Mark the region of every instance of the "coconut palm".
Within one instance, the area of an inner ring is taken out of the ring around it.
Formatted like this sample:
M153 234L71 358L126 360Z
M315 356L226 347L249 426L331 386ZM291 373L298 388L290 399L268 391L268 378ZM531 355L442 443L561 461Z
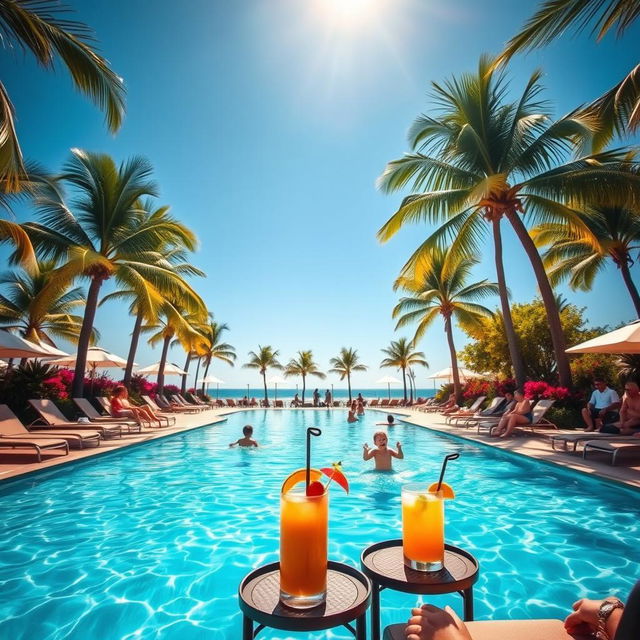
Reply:
M219 360L233 366L237 357L233 346L227 343L221 341L222 334L229 329L227 324L223 323L219 323L211 320L205 330L202 332L206 339L204 347L204 353L200 356L205 368L203 378L207 377L211 363L215 359ZM202 381L202 393L205 394L206 383Z
M120 128L124 115L124 83L111 69L107 60L97 53L92 30L84 23L68 19L70 7L53 0L0 0L0 27L4 51L24 52L29 51L43 68L53 70L56 61L60 61L68 69L74 86L87 96L105 112L107 126L112 133ZM9 192L19 190L26 175L14 122L14 109L5 86L0 82L0 191Z
M541 258L520 215L526 213L533 221L570 220L574 212L563 204L570 199L579 206L616 197L621 205L638 198L640 182L637 174L629 172L625 152L615 151L583 155L574 160L568 156L577 149L577 142L590 143L594 132L592 119L574 114L552 121L545 105L540 99L539 71L532 75L518 100L511 102L506 101L507 86L503 74L493 68L490 58L482 57L476 74L465 74L441 85L433 83L439 113L437 117L420 116L409 133L414 152L388 164L378 183L384 192L393 192L411 185L416 193L405 197L400 207L379 232L379 238L385 242L405 224L422 220L442 224L416 252L406 267L414 265L422 252L429 252L433 247L451 244L455 251L478 254L488 221L491 226L501 306L514 374L519 385L524 382L524 369L512 323L502 257L501 220L506 218L514 230L532 265L547 315L561 385L569 387L571 377L563 332L552 289Z
M402 337L395 341L391 341L390 346L381 350L389 357L383 359L380 365L382 367L392 367L402 370L404 394L404 400L407 401L406 369L415 365L429 367L423 352L417 351L413 351L414 347L414 342Z
M56 348L56 340L61 339L77 344L82 323L82 316L76 313L85 303L85 293L81 287L54 289L49 286L56 266L53 262L40 262L36 273L10 271L0 276L0 285L4 285L5 291L4 295L0 295L0 324L4 329L17 332L23 337L37 343L44 343ZM100 336L94 328L91 338L92 343Z
M288 377L297 376L302 376L302 403L304 404L306 385L306 376L312 375L320 379L325 379L326 375L318 369L317 363L314 362L313 355L311 350L303 350L297 352L297 357L290 360L285 368L284 375Z
M358 354L356 349L343 347L340 352L339 356L330 359L331 368L328 373L339 374L341 381L347 378L348 384L349 404L352 400L351 387L351 372L359 372L366 371L367 367L359 362Z
M495 64L504 64L517 53L546 45L561 36L565 36L569 30L579 34L588 28L593 36L599 41L611 30L615 30L617 36L621 36L633 25L640 14L638 0L546 0L537 11L525 24L521 31L508 41L504 51L497 60ZM640 123L640 65L636 65L622 80L600 97L584 108L584 113L593 114L600 120L599 131L594 141L596 148L602 148L611 138L614 132L622 133L626 130L636 131Z
M279 354L278 350L274 350L271 346L259 346L257 352L251 351L248 354L250 358L249 362L243 365L244 368L257 369L262 377L264 386L264 396L265 406L269 407L268 392L266 378L267 369L271 368L280 370L284 369L277 358Z
M175 270L157 263L157 246L174 246L194 250L196 245L195 235L173 217L166 215L154 216L139 208L140 199L146 195L154 195L155 187L150 180L151 166L143 159L135 157L119 166L107 155L90 153L75 149L66 166L61 180L74 188L74 207L78 210L76 215L65 202L63 192L50 190L39 197L39 223L27 223L23 226L29 234L39 256L45 259L54 259L64 264L56 270L52 285L60 287L79 277L88 278L90 282L79 341L72 391L74 396L82 396L86 356L102 284L113 277L121 288L135 291L157 309L165 303L165 297L157 292L172 292L178 299L191 301L192 306L204 306L198 295Z
M531 234L538 247L549 246L543 257L551 282L555 284L567 279L572 289L590 290L597 275L611 259L620 272L638 315L640 318L640 296L631 275L630 267L635 263L631 253L640 249L640 213L627 208L621 207L592 206L581 212L576 212L576 217L583 222L581 227L552 222L541 224L531 230Z
M434 249L429 256L422 257L429 263L419 266L419 276L404 275L399 277L394 284L394 290L401 290L406 296L401 298L393 311L393 317L398 318L396 329L418 323L412 343L417 344L438 316L442 316L450 354L455 396L459 401L461 397L461 389L456 351L453 336L453 319L469 335L476 335L482 328L481 320L492 315L491 311L477 302L498 293L497 284L483 280L468 285L471 270L478 260L449 251Z

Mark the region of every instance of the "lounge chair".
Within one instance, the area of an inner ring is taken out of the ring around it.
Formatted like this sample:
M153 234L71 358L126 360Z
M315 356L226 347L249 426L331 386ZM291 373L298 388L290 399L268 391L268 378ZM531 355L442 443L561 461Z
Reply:
M391 399L389 402L388 407L397 407L399 404L400 400L398 399Z
M163 415L167 412L159 406L151 397L146 395L141 395L143 400L152 410L159 419L166 420L166 426L171 426L176 424L176 419L172 416ZM170 409L169 412L174 413Z
M485 410L477 411L472 415L462 416L456 416L456 425L465 427L474 426L480 421L482 421L488 418L491 419L502 416L507 407L499 413L494 415L493 413L505 400L505 398L501 396L494 397L489 405ZM506 406L513 406L509 404Z
M601 440L606 441L614 439L620 439L629 438L632 436L622 436L617 434L593 432L580 432L572 431L555 434L550 437L552 449L556 450L576 452L579 445L591 440ZM556 447L558 444L558 450Z
M114 416L112 411L110 399L105 396L96 396L95 398L98 403L108 415L113 418L118 420L122 420L122 418L118 418ZM153 427L150 421L143 418L140 420L150 427ZM126 423L127 422L125 418Z
M65 440L69 445L74 444L82 449L87 445L92 444L99 447L101 437L97 431L87 431L63 428L57 429L50 427L40 427L39 431L37 427L32 427L32 432L24 426L7 405L0 405L0 433L4 437L8 437L12 439L41 440L39 439L56 440Z
M204 406L208 408L213 408L215 405L215 401L205 401L197 396L196 394L190 393L186 393L187 399L188 401L190 398L192 403L200 406Z
M70 428L74 430L91 431L97 431L103 438L116 437L114 436L122 437L122 428L120 424L93 424L72 422L68 421L51 399L30 399L29 403L35 410L45 424L43 426L32 422L33 430L45 430L51 427L58 428Z
M476 398L476 399L468 409L463 410L447 415L445 419L445 423L451 423L452 419L464 418L468 418L473 416L479 409L482 404L486 398L486 396L480 396Z
M226 399L227 407L235 408L238 406L233 399Z
M0 433L0 449L9 448L13 449L20 448L30 448L35 450L38 462L42 462L42 451L59 449L63 448L66 456L69 452L69 446L67 441L63 439L46 438L46 437L39 438L35 437L27 439L25 438L15 438L11 436L5 436ZM0 422L0 429L2 429L2 425Z
M280 400L275 400L274 406L276 407L274 408L284 408L284 401Z
M583 459L586 459L588 451L595 451L607 454L611 456L611 465L615 465L618 455L622 453L628 453L640 455L640 440L633 438L634 442L627 440L616 439L612 440L598 439L590 440L584 443L583 454Z
M201 408L195 407L188 407L176 401L171 401L162 394L156 394L155 402L162 410L175 413L199 413Z
M382 399L380 403L380 407L388 407L390 402L390 400L388 399Z
M195 410L199 412L204 411L208 409L208 407L201 405L191 404L187 402L183 397L178 394L172 394L168 400L172 404ZM164 396L162 396L163 401L168 399Z
M127 429L128 433L137 432L141 432L141 425L133 421L125 420L111 416L104 416L99 413L87 398L72 398L77 406L92 423L99 423L116 424L120 425L123 429Z
M370 407L377 407L379 404L379 399L372 399L369 404Z
M548 399L544 399L538 401L532 409L532 419L529 425L522 425L515 427L514 431L519 433L528 431L532 434L536 434L538 430L553 429L557 430L558 426L547 420L544 416L554 403L554 400ZM478 433L482 427L483 429L488 427L490 435L499 422L499 417L496 421L484 421L478 424Z

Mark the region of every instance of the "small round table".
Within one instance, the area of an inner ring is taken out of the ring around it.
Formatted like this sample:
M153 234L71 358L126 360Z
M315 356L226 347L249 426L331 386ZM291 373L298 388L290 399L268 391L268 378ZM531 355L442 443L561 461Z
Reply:
M364 550L361 557L361 569L372 582L372 594L371 619L373 640L380 640L380 592L386 588L408 593L431 595L458 592L462 596L464 605L464 621L473 621L473 584L478 580L479 566L477 560L469 553L459 548L445 544L444 566L440 571L430 572L417 571L405 566L401 538L373 544Z
M267 627L290 631L315 631L328 629L339 626L344 626L351 631L357 640L366 640L366 613L371 600L371 587L367 578L358 570L341 563L328 561L327 593L326 602L310 609L298 610L284 606L279 600L280 587L279 562L265 565L249 573L242 581L239 587L239 605L243 615L243 640L253 640L262 629ZM350 623L355 620L355 629ZM258 624L254 631L254 622Z

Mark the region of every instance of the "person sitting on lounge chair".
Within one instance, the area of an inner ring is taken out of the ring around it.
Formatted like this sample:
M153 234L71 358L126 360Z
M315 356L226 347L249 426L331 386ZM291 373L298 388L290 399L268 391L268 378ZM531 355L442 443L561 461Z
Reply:
M442 414L446 415L457 412L460 408L457 402L456 398L455 393L451 393L449 397L445 403L439 409Z
M616 391L610 388L604 380L595 378L594 383L595 388L586 407L582 409L582 416L586 426L585 431L589 432L598 430L605 424L615 422L619 417L617 411L620 407L620 399Z
M514 391L514 398L516 402L512 410L504 414L493 431L491 432L491 436L505 438L510 437L516 427L531 424L533 416L530 401L526 398L521 390Z
M625 385L625 392L619 414L620 420L614 423L605 424L600 428L600 432L625 435L633 435L640 432L640 388L638 384L634 382L627 382Z
M564 621L564 626L568 634L614 640L635 640L640 637L640 580L633 587L625 605L617 598L613 596L600 600L580 599L573 604L573 610ZM419 608L412 609L412 615L405 630L406 640L474 640L465 624L449 606L443 609L427 604ZM536 624L536 620L531 620L532 625Z
M301 401L300 401L298 393L296 393L292 401L291 402L291 406L293 407L297 407L301 405Z
M505 391L503 400L494 407L485 409L479 412L478 415L484 417L498 417L503 415L512 409L515 403L513 392Z
M142 421L151 422L156 422L161 426L160 420L149 407L140 407L131 405L128 399L128 390L122 385L118 385L113 389L110 401L112 413L114 417L123 418L132 418L140 425Z

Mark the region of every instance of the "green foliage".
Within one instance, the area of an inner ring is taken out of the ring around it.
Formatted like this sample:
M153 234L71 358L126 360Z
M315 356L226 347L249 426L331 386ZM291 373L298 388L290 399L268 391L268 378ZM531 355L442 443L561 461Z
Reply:
M31 421L35 418L28 410L28 400L32 398L51 397L52 390L47 387L46 381L56 375L58 369L37 360L31 360L22 365L7 371L3 380L0 384L0 403L9 405L21 418Z
M553 406L547 413L546 418L551 422L557 425L561 429L582 428L583 424L581 416L580 409L576 406Z
M617 355L601 354L581 354L571 360L571 364L574 387L586 398L591 393L593 386L593 380L596 378L601 378L613 386L617 386L621 371L618 363L621 358ZM601 333L601 330L589 332L594 334ZM596 336L594 335L584 339Z

